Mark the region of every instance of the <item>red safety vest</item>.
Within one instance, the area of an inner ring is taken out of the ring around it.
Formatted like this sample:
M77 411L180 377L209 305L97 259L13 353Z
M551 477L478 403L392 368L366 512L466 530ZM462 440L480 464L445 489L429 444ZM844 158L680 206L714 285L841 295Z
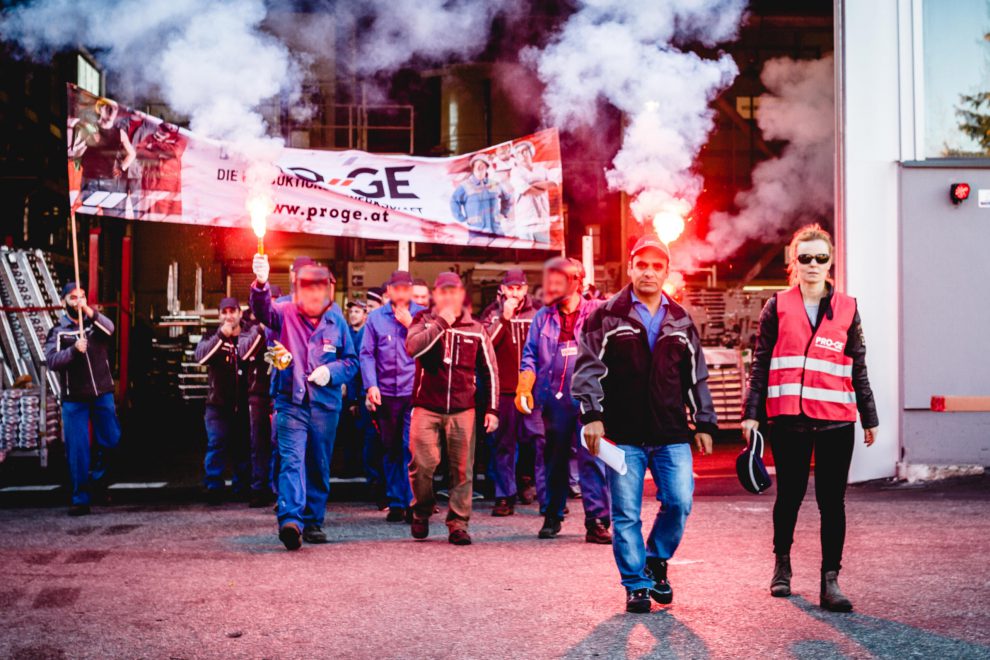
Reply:
M834 291L831 298L832 318L824 317L816 332L809 321L799 286L777 294L778 337L771 357L767 397L767 417L805 414L808 418L831 421L857 421L856 399L852 378L853 359L845 354L848 333L856 312L856 299Z

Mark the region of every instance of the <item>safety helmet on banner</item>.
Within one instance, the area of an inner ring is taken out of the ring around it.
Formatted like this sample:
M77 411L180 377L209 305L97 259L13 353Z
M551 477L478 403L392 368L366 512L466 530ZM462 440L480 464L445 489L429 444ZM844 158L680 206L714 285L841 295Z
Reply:
M748 445L738 456L736 460L736 466L737 476L742 486L748 491L755 494L759 494L767 490L773 484L763 460L764 444L764 437L758 430L754 429L751 433L751 439Z

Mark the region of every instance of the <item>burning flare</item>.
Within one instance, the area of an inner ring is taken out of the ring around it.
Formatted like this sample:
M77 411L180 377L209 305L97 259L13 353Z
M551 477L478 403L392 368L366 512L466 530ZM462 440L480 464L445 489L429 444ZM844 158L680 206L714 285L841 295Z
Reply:
M669 244L679 238L685 228L685 220L681 214L671 211L661 211L654 215L652 222L655 231L657 235L664 243Z

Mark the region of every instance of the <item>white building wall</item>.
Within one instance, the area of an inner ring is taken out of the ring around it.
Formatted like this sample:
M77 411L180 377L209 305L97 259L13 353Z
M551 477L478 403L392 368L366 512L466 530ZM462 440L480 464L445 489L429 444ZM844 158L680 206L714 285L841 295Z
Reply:
M839 110L837 119L839 159L836 222L839 254L844 256L837 273L839 286L858 299L868 348L868 366L880 421L879 438L872 448L862 445L862 429L857 427L857 442L850 475L851 482L894 476L899 457L901 396L899 307L898 172L902 141L900 42L899 38L905 0L836 0L837 95Z

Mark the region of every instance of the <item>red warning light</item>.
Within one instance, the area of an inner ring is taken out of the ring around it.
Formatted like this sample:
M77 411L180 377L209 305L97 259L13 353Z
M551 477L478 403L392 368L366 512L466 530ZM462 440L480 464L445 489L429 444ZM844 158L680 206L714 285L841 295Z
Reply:
M950 198L953 204L957 205L964 201L969 197L971 189L970 185L967 183L953 183L950 188Z

